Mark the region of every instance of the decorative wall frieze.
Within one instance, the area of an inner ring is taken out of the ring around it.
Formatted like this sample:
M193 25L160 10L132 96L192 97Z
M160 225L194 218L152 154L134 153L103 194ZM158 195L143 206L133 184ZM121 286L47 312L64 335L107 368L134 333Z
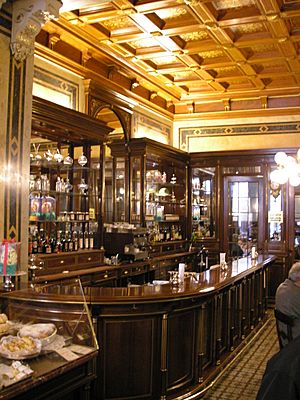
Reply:
M59 17L59 10L62 5L61 0L21 0L13 2L13 19L11 45L11 51L17 62L23 62L26 58L34 53L34 48L36 35L39 33L43 25L48 21Z
M288 122L284 123L271 123L259 124L239 125L209 126L203 127L203 126L188 128L179 128L179 149L186 151L193 151L189 146L189 139L195 137L212 137L216 136L223 137L230 136L234 138L235 136L240 138L245 134L245 140L247 140L248 135L255 135L259 136L266 135L266 136L271 135L289 134L296 133L298 136L300 132L300 126L298 122Z

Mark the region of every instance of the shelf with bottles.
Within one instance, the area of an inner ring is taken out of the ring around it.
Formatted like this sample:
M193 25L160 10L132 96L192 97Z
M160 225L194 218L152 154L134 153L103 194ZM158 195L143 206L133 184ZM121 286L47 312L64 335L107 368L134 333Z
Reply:
M193 167L192 170L191 204L192 230L196 239L211 238L215 236L215 222L216 208L215 167Z
M97 222L93 221L77 221L73 223L69 221L64 221L58 228L56 225L55 229L46 229L44 227L33 224L29 225L29 248L28 250L29 254L48 254L64 252L71 252L86 249L93 249L97 248L98 226Z
M179 220L177 221L146 221L146 225L149 236L149 241L152 243L162 242L177 241L183 240L185 235L182 229L182 224Z

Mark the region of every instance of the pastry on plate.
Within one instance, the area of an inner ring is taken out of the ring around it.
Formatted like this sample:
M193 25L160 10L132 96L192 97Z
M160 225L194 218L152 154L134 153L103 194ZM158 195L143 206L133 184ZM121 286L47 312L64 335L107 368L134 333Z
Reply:
M41 350L41 341L35 338L29 337L28 336L20 337L10 335L3 337L0 341L0 355L6 358L13 359L23 359L35 356L39 354Z
M19 330L18 335L18 336L23 337L30 337L35 338L41 340L42 344L42 345L47 344L51 342L51 339L53 339L57 331L56 326L52 323L38 323L36 324L29 324L24 326Z

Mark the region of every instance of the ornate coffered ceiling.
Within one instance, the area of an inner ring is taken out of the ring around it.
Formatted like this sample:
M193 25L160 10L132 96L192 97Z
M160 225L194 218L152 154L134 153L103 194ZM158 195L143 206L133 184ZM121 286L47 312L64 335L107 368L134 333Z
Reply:
M291 108L299 106L300 80L300 1L292 0L133 0L90 1L65 2L59 20L47 23L37 41L36 51L46 54L46 48L50 49L48 55L65 64L64 56L69 59L73 69L84 67L85 75L117 90L129 93L134 98L153 103L157 107L174 114L189 114L213 111L230 111L248 109ZM72 3L77 6L75 10L70 10Z

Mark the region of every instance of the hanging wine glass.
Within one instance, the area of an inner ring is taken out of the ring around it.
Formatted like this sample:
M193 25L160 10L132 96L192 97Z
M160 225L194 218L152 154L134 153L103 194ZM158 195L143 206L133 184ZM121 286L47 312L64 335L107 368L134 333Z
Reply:
M42 158L42 156L38 153L40 146L40 144L36 145L37 144L33 143L34 151L33 157L32 159L36 161L40 161Z
M59 163L63 161L63 156L60 152L58 148L57 151L54 155L54 159Z
M73 164L73 160L68 153L68 156L64 158L63 164L64 163L66 165L71 165Z
M49 148L47 151L47 152L44 153L44 156L49 163L53 158L53 155L51 151L50 150Z
M78 159L78 161L79 165L83 166L87 164L87 158L82 152L82 154Z

